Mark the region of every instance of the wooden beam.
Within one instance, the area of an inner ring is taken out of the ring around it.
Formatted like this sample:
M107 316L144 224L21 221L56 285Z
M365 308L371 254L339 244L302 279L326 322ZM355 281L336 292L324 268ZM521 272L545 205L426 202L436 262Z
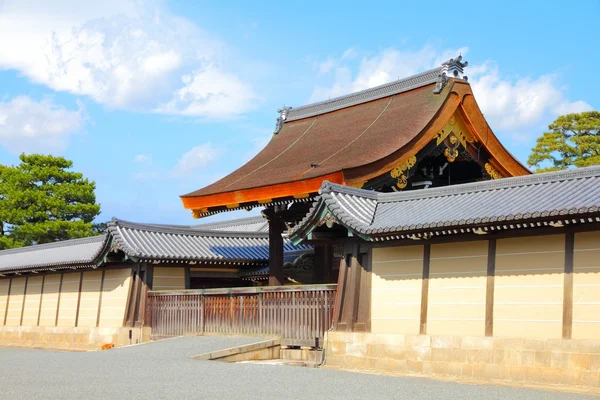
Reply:
M563 339L571 339L572 335L573 305L573 281L574 259L574 246L575 236L573 232L567 232L565 238L565 253L564 276L563 312L562 329L562 335Z
M334 307L334 326L335 330L344 330L346 325L343 325L342 316L344 306L345 292L347 284L346 283L348 275L349 265L349 257L345 256L340 259L340 264L337 285L337 289L335 302Z
M127 310L127 326L131 327L135 326L136 309L138 305L140 286L140 277L141 267L139 262L134 268L133 280L128 303Z
M77 305L76 309L75 326L76 327L78 326L80 309L81 300L81 296L83 280L84 272L80 272L80 278L78 294Z
M64 274L62 271L60 274L59 288L58 290L57 307L55 319L55 326L59 325L58 324L59 315L60 307L61 295L63 283Z
M420 328L420 334L425 335L427 331L427 324L428 302L429 273L430 269L430 259L431 245L428 243L424 245L423 264L422 284L421 301Z
M326 283L330 283L326 280L327 270L331 270L330 244L318 243L314 245L314 253L313 276L313 284Z
M30 276L26 276L25 279L25 285L23 294L22 307L21 313L19 326L22 326L24 313L26 298L28 282L28 277Z
M185 289L191 289L191 273L190 266L188 265L184 267L184 275L185 285ZM147 281L145 275L143 282L141 283L145 286Z
M494 299L495 277L496 249L496 239L491 239L488 243L487 273L486 292L486 302L485 325L485 336L493 336L493 323Z
M102 270L101 278L101 282L99 292L99 297L97 315L96 323L96 327L99 327L99 325L101 314L102 303L103 297L103 293L105 278L105 270Z
M365 332L370 332L371 326L371 301L372 279L372 268L371 264L372 255L372 251L370 247L362 249L363 245L362 244L359 252L358 265L360 277L358 291L357 312L354 325L354 331Z
M44 292L45 280L46 274L42 275L42 280L40 292L40 296L39 305L37 322L37 326L39 326L40 322L42 306L43 302L43 296Z
M6 325L10 299L11 292L12 286L12 279L14 278L9 278L9 286L7 295L7 299L5 309L4 320L3 325Z
M123 327L127 327L128 325L128 321L132 298L132 292L135 284L136 270L136 266L134 265L131 269L131 275L130 289L129 287L127 298L125 310L123 321Z

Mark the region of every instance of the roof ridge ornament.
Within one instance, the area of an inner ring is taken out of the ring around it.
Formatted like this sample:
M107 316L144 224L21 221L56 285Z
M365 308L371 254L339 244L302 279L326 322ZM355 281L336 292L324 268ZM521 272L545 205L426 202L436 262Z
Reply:
M274 132L274 134L278 134L282 128L287 118L289 111L293 108L291 107L284 107L276 111L280 114L276 121L276 126Z
M463 79L464 81L468 81L468 77L464 73L464 68L468 66L468 61L462 62L462 55L459 54L459 56L455 58L452 58L447 61L442 63L440 73L437 78L436 85L433 91L434 94L439 94L441 92L448 81L449 77L459 79Z

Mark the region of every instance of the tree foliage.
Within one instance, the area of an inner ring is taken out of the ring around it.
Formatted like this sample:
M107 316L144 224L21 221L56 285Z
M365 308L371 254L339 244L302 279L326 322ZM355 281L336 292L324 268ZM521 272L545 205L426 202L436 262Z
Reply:
M18 166L8 166L0 165L0 248L10 248L51 242L94 235L92 221L100 212L100 205L96 203L95 192L95 183L83 177L81 173L70 171L73 162L64 158L36 154L28 155L22 154L20 158L21 162Z
M539 137L527 162L529 166L536 168L536 172L544 172L565 169L572 167L581 167L600 164L600 111L590 111L577 114L569 114L559 117L549 126L549 130Z

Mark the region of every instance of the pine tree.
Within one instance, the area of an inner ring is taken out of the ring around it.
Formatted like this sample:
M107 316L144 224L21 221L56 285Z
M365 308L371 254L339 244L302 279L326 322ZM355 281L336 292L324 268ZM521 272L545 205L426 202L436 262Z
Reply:
M567 114L556 119L549 127L549 131L545 132L538 140L527 162L529 166L536 168L535 172L544 172L565 169L572 167L581 167L593 165L600 165L600 111L590 111L577 114Z
M100 212L100 205L95 203L95 183L83 177L81 173L70 171L73 162L64 158L36 154L28 155L22 154L20 158L21 162L18 166L8 166L0 165L0 248L11 248L90 236L94 235L92 221Z

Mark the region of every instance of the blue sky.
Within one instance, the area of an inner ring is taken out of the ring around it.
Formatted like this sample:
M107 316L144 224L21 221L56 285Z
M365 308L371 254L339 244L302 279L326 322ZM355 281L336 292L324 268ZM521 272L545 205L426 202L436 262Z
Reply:
M500 2L482 7L483 2L376 2L253 2L211 2L132 0L76 1L0 0L0 164L16 164L20 153L43 152L72 158L75 168L97 183L97 197L103 208L99 222L115 217L143 222L190 224L197 223L182 206L178 196L213 182L243 164L269 141L279 106L296 106L370 87L428 69L461 52L470 65L466 71L487 120L506 147L524 163L536 138L557 115L600 108L600 95L596 85L599 37L594 27L600 11L600 1L563 2ZM242 211L218 215L206 221L253 215Z

